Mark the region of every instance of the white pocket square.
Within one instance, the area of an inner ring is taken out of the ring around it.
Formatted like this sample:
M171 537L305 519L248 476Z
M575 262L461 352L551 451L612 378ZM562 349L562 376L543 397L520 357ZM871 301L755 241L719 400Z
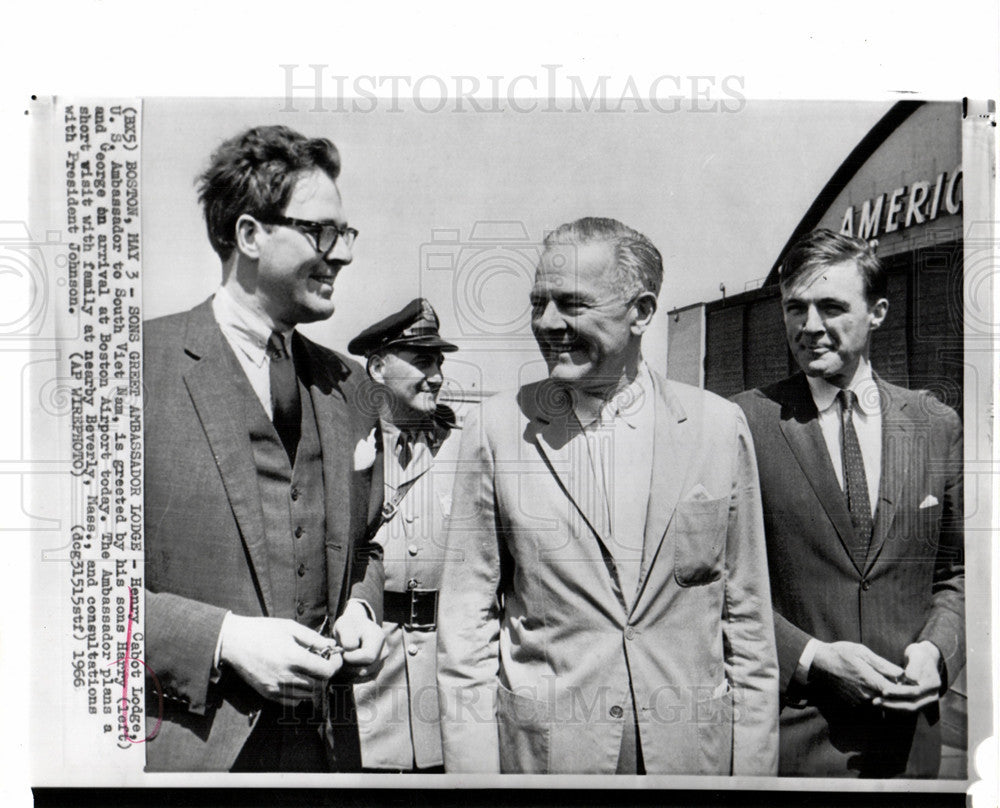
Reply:
M919 509L924 509L928 508L933 507L939 504L938 500L935 496L931 495L927 495L923 501L919 504Z
M712 499L706 488L700 484L695 485L684 499L688 501L702 501Z

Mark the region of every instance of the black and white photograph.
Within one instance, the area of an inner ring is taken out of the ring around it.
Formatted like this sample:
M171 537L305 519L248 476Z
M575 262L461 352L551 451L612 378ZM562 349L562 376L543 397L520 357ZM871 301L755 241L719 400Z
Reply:
M813 97L759 91L750 72L630 68L596 74L569 60L539 59L511 70L361 68L311 54L272 60L269 85L237 95L46 87L23 102L31 144L29 215L3 221L6 273L30 291L0 331L20 401L20 503L11 528L27 535L31 678L30 782L39 805L85 787L353 789L375 804L382 789L600 789L628 803L630 791L671 790L707 805L769 793L985 800L995 787L994 555L995 237L996 108L989 97L921 92L826 93Z

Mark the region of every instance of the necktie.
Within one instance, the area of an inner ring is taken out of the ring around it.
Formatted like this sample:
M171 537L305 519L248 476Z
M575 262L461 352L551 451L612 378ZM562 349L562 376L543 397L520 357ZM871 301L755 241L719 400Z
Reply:
M291 463L293 464L301 429L301 406L298 383L293 360L286 348L282 335L277 332L272 332L268 341L266 353L269 358L270 389L272 408L272 421Z
M398 440L398 459L400 467L404 469L408 466L412 459L413 453L411 442L416 438L403 430L399 435Z
M856 399L855 392L848 390L841 390L838 394L841 410L842 461L843 465L845 491L854 532L854 543L851 548L852 558L857 562L863 562L867 554L872 536L873 522L865 469L859 440L853 424L852 414Z

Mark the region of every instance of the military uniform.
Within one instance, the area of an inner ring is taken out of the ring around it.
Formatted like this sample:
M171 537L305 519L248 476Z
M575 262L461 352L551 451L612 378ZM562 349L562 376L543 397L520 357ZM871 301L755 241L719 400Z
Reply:
M436 674L437 596L444 558L444 537L450 506L459 443L455 413L447 407L439 404L432 423L409 429L395 425L384 413L374 434L384 487L382 521L372 540L385 550L384 623L386 655L377 679L354 684L354 707L357 717L360 766L366 769L406 771L437 768L443 765ZM352 353L370 356L374 352L392 348L446 352L457 348L438 337L438 319L428 301L419 298L397 313L370 327L348 345Z
M443 559L443 539L450 510L452 487L459 442L457 433L442 423L431 435L421 434L413 442L413 457L404 469L400 460L400 431L389 423L381 423L381 452L385 489L385 520L373 540L383 547L386 576L384 599L384 621L387 655L377 680L354 685L362 764L365 768L394 769L428 768L443 765L436 679L436 604Z

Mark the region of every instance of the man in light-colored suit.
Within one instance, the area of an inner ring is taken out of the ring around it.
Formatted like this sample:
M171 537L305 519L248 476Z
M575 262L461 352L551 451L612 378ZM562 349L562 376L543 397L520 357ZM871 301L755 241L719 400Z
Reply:
M756 446L764 508L782 692L780 774L831 777L934 777L938 771L941 744L938 699L964 665L964 582L962 520L962 433L958 415L924 391L908 391L879 379L868 362L871 335L883 322L888 309L886 276L869 244L862 240L820 229L804 237L790 250L781 270L781 293L788 343L802 372L765 388L741 394L736 399L746 412Z
M640 342L653 316L663 273L660 254L645 236L612 219L587 218L562 226L547 237L531 294L532 328L549 370L549 379L488 400L465 424L447 545L439 624L439 682L446 771L730 774L773 775L777 762L777 670L754 453L740 409L707 392L667 381L643 362Z
M150 321L144 328L144 369L147 719L150 736L145 748L149 770L329 771L320 710L330 678L345 664L363 669L380 656L382 569L379 553L365 542L372 468L353 468L354 449L372 427L372 418L357 407L357 389L365 374L356 364L300 336L294 326L331 316L334 280L351 259L355 231L347 226L336 181L341 164L334 144L275 126L252 129L220 145L201 179L200 192L211 242L222 262L222 284L213 297L190 311ZM316 630L332 622L329 636Z
M442 387L444 354L458 348L440 337L438 317L427 299L419 298L365 330L348 344L349 352L366 357L368 374L373 383L369 398L379 414L379 425L373 432L384 484L382 520L373 540L384 550L385 583L383 625L386 636L386 656L376 679L356 683L353 688L357 714L358 765L365 770L430 772L443 771L436 675L436 622L445 528L448 518L459 443L455 412L437 400Z

